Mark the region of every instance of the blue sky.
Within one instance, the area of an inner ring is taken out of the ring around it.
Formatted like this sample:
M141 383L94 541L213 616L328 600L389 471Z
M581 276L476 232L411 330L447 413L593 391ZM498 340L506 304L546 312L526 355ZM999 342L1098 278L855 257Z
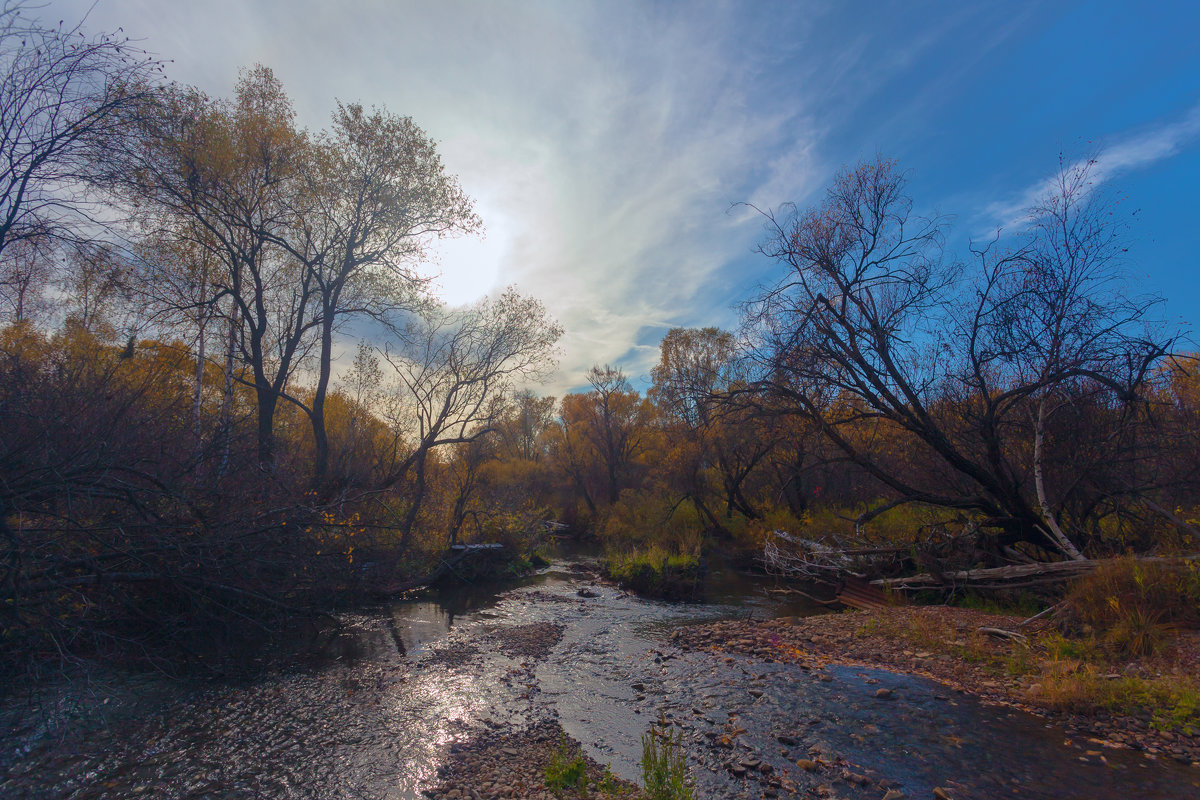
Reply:
M1200 203L1200 3L1054 2L597 2L377 2L100 0L87 18L90 30L122 28L172 63L168 74L217 95L230 93L238 68L259 62L274 68L294 100L303 125L323 127L336 98L379 105L410 116L439 141L445 163L477 201L488 237L447 245L437 266L448 299L461 303L510 283L542 299L567 328L560 372L545 390L554 393L578 386L591 363L612 363L643 379L657 358L657 342L670 326L734 325L733 304L773 273L773 266L752 253L762 226L735 203L810 203L840 166L883 153L906 167L919 208L955 215L955 247L1005 224L1055 169L1060 151L1072 157L1101 152L1100 173L1138 209L1129 264L1136 286L1168 296L1166 316L1187 322L1196 319L1198 259L1192 239ZM43 15L79 19L92 0L50 2Z

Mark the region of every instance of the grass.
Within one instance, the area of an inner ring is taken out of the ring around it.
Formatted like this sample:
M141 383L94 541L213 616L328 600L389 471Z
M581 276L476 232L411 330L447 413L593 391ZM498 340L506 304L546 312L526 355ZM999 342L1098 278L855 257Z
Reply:
M1077 713L1091 714L1101 710L1124 715L1148 714L1152 726L1160 730L1178 732L1190 735L1200 734L1200 683L1194 677L1182 676L1146 677L1108 673L1097 665L1084 662L1063 661L1049 664L1034 692L1035 699L1049 708Z
M858 636L904 642L912 649L946 654L1000 679L1009 678L1028 686L1027 701L1052 710L1089 715L1100 711L1142 718L1159 730L1195 735L1200 734L1200 675L1188 674L1168 653L1175 630L1145 605L1132 612L1117 604L1122 612L1110 611L1107 627L1089 627L1086 633L1078 629L1065 631L1042 625L1029 632L1029 647L1013 642L999 642L971 629L964 629L940 617L920 614L883 614L867 618L855 631Z
M1200 565L1195 562L1182 566L1124 558L1113 560L1075 582L1064 600L1064 612L1061 617L1063 629L1081 636L1094 638L1109 656L1118 659L1151 656L1163 651L1178 628L1194 628L1200 625Z
M660 713L659 721L642 737L643 752L642 761L643 782L648 800L694 800L694 790L689 779L682 744L682 732L675 731Z
M550 762L544 769L545 784L551 791L560 792L570 789L581 791L586 790L587 780L587 766L581 752L576 748L572 748L568 742L564 739L558 751L553 754Z
M671 599L694 599L700 596L703 586L703 570L700 556L693 554L674 554L659 547L650 547L625 553L609 552L606 557L604 567L607 576L621 585L643 595Z

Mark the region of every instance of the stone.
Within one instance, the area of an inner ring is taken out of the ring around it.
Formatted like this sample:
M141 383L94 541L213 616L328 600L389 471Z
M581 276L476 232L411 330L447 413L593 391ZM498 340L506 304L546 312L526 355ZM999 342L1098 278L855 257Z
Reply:
M792 747L797 746L798 742L794 737L781 734L776 736L778 742L786 746Z
M941 787L935 787L933 790L933 795L936 800L953 800L947 790Z
M819 764L813 760L805 759L800 759L795 762L798 767L806 771L815 771L819 768Z
M895 789L890 789L883 796L882 800L902 800L907 796L902 792Z
M885 688L881 688L875 691L874 696L878 699L892 699L895 693L890 689Z

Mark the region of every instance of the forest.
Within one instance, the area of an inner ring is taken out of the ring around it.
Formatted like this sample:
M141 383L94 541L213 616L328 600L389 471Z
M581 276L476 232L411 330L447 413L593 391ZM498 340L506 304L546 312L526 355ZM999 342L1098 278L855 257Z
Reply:
M527 569L553 534L597 541L611 577L648 593L689 596L711 553L811 580L849 572L945 594L951 587L1007 590L1037 583L1045 565L1129 555L1164 557L1200 550L1200 383L1185 331L1162 322L1160 301L1139 294L1126 258L1131 219L1123 199L1095 183L1090 159L1067 159L1024 225L957 255L948 248L952 219L919 214L905 169L882 156L842 170L813 205L761 210L760 257L774 264L773 283L746 289L737 328L670 329L644 393L619 368L596 364L584 389L555 398L537 392L555 368L562 328L527 286L461 308L439 299L424 264L440 238L475 235L486 222L418 123L391 110L340 102L323 130L301 128L284 86L267 66L247 66L229 98L167 81L164 64L118 36L35 24L9 9L0 22L0 263L0 634L4 674L39 679L81 663L208 664L235 638L281 630L288 620L418 586L455 543L502 543L505 570ZM1022 566L1022 581L955 581L948 574Z

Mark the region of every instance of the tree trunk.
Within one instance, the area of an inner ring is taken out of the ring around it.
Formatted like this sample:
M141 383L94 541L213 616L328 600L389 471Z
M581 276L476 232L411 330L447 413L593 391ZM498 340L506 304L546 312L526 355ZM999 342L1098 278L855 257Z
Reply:
M199 328L193 394L193 430L195 442L195 450L198 455L201 448L202 432L202 401L206 339L205 332L207 321L207 313L202 311L199 318Z
M418 453L415 462L415 484L410 506L402 522L401 531L400 548L401 552L406 551L411 539L411 535L416 523L419 512L422 504L425 491L425 465L426 453L423 451Z
M232 433L232 413L235 351L238 323L237 319L238 313L236 304L234 304L229 321L228 339L225 356L224 371L224 381L221 422L221 445L222 453L218 471L218 476L223 476L228 468L230 456Z
M314 437L315 453L313 469L314 484L321 484L327 475L329 460L329 447L325 415L325 403L331 376L331 368L333 337L333 321L330 309L326 308L322 322L318 380L314 395L310 417Z
M1039 401L1035 429L1033 468L1036 491L1042 516L1048 529L1047 534L1068 557L1076 561L1081 561L1086 559L1060 528L1051 510L1045 493L1042 462L1046 414L1046 399L1044 395Z

